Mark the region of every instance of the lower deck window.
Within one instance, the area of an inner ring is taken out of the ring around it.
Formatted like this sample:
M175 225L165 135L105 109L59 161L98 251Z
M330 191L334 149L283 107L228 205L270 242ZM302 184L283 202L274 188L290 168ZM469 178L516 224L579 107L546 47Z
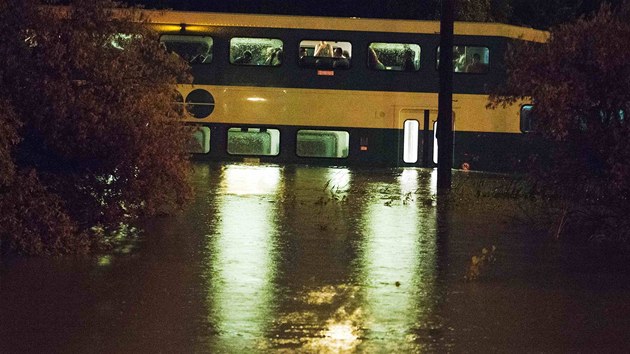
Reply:
M229 128L228 133L227 150L229 154L236 155L252 155L275 156L279 154L280 136L279 130L275 129L255 128Z
M190 139L186 150L190 153L208 153L210 150L210 128L205 126L201 127L197 127Z
M345 158L348 156L349 146L349 133L344 131L309 130L300 130L297 134L297 155L301 157Z

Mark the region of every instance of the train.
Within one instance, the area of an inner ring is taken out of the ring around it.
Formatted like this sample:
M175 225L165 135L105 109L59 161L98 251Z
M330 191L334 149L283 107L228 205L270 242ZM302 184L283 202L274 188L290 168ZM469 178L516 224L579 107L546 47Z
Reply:
M207 160L354 166L435 167L438 161L436 136L438 107L439 21L428 21L276 15L214 13L173 11L149 11L149 25L158 32L163 46L188 61L192 67L193 83L178 85L177 103L185 111L186 123L196 127L188 147L194 158ZM512 41L546 42L549 34L543 31L499 23L455 22L454 30L453 63L453 167L484 171L509 171L520 167L531 151L525 142L530 125L531 105L526 102L509 107L492 109L486 108L491 91L506 80L505 52Z

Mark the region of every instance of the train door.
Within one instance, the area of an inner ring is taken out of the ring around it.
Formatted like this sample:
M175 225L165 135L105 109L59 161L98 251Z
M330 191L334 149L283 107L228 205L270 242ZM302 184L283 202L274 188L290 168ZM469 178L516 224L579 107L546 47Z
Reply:
M432 166L431 155L433 148L433 128L432 124L437 118L437 110L428 108L402 108L398 110L397 120L398 138L399 143L398 146L399 152L398 165L403 166L409 166L428 167Z
M437 133L434 134L432 134L432 148L431 146L432 153L430 159L433 166L438 166L438 144ZM437 111L434 118L429 122L432 126L432 132L437 132L438 130ZM456 114L454 110L452 114L453 130L453 144L455 144L455 120ZM453 145L453 155L455 151L455 145Z

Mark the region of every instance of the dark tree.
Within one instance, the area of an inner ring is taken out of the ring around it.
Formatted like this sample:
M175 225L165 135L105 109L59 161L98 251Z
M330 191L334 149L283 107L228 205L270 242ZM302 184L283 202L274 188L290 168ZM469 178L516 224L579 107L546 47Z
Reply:
M0 5L0 76L3 107L11 107L0 114L0 165L4 166L0 179L0 238L4 247L27 253L55 253L84 251L98 239L92 231L96 229L108 231L140 215L150 215L182 205L191 193L188 183L189 167L185 148L189 133L184 127L181 114L172 105L176 82L189 82L188 67L180 58L169 54L160 47L157 34L150 31L139 13L131 9L111 10L117 5L109 1L72 1L68 8L43 7L39 2L12 0Z
M588 210L581 219L594 221L591 226L598 228L613 225L618 235L624 234L620 229L630 230L626 215L630 209L630 143L630 64L625 55L630 38L630 25L627 20L630 7L614 12L606 5L593 16L553 28L549 42L542 44L523 44L515 46L507 58L509 78L504 92L493 97L493 105L508 104L531 98L534 104L534 137L547 143L548 150L538 155L531 171L535 182L545 190L561 198L573 209Z

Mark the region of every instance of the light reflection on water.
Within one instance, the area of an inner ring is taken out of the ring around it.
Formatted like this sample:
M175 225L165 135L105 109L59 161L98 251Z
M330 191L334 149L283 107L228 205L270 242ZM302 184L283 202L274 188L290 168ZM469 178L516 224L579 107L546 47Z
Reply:
M276 269L274 238L276 230L274 223L273 207L266 198L275 195L281 187L282 179L281 168L274 166L251 166L229 165L221 170L220 189L216 202L217 206L217 215L213 216L217 225L215 234L209 235L210 252L209 267L213 272L208 278L208 306L211 310L209 319L217 328L219 335L215 344L220 348L246 348L264 336L265 329L272 315L270 307L273 301L273 279Z
M630 347L629 281L614 273L565 272L553 248L520 235L500 220L509 220L509 209L452 206L436 195L436 171L427 169L360 170L345 168L201 163L195 165L196 199L183 213L146 222L139 242L128 241L111 253L86 259L20 259L9 263L0 258L0 352L131 352L286 353L495 352L616 351ZM498 245L496 276L475 283L462 280L471 255L485 246ZM486 176L470 173L453 175L457 183Z
M435 273L435 213L431 204L425 202L434 196L425 192L435 190L433 174L415 169L404 169L397 175L366 182L354 189L352 172L345 168L332 168L322 175L322 169L302 169L287 172L276 166L254 166L228 165L221 170L217 201L217 232L211 236L208 269L212 269L212 276L208 277L208 302L210 318L220 333L211 344L219 349L240 350L287 348L330 353L378 349L384 339L407 350L421 348L413 343L417 336L414 331L425 318L431 314L433 301L424 301L418 297L433 299ZM295 256L278 254L278 234L288 232L289 242L301 243L299 259L287 266L309 273L309 277L292 275L280 259ZM288 199L282 193L292 193L285 184L285 179L290 180L291 188L309 190L308 194L297 194L284 215L275 206L275 201ZM332 254L322 254L330 244L342 245L348 234L356 236L354 257L336 249ZM289 299L278 299L278 285L288 287ZM295 284L287 284L279 272L289 276ZM317 280L318 272L334 271L335 275L326 274ZM304 268L304 264L315 264L321 269Z

